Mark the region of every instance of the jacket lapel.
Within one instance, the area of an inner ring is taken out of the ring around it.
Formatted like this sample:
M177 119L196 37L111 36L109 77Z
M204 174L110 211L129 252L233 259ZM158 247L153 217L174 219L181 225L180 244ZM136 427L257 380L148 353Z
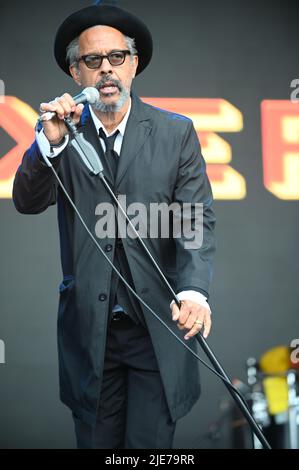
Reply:
M132 106L129 118L127 124L124 136L120 155L118 165L116 179L116 187L118 187L134 159L136 158L148 137L151 131L152 127L150 119L145 110L145 106L137 96L133 95L132 98Z

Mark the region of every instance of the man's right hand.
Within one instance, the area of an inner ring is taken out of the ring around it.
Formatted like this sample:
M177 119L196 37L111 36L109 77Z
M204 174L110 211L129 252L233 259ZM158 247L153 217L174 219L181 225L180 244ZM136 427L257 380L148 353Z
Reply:
M40 108L41 113L50 112L56 112L56 116L48 121L42 121L42 123L45 135L49 141L50 145L55 145L62 141L63 138L68 134L68 130L63 121L64 118L69 116L72 112L72 119L74 124L78 124L83 110L84 106L83 104L76 105L73 99L70 95L66 93L60 97L49 103L41 103Z

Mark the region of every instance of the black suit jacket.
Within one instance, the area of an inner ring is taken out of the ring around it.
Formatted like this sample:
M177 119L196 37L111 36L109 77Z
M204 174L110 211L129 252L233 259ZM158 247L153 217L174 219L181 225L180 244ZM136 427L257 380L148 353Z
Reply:
M134 202L141 202L149 209L151 203L204 203L203 245L199 249L185 250L184 238L147 238L145 241L175 291L194 289L208 294L212 271L211 263L214 251L214 229L215 219L212 207L212 194L198 140L191 120L184 117L149 106L133 95L131 112L127 125L120 156L115 185L105 162L102 149L88 107L84 111L81 121L81 129L86 139L92 143L102 158L106 178L114 187L117 194L126 195L128 205ZM83 419L93 424L101 382L104 357L111 276L111 268L103 257L96 250L58 185L50 169L42 160L36 141L25 154L14 181L13 198L17 210L23 213L40 213L50 205L57 203L60 234L62 268L64 277L60 287L60 299L58 317L58 341L61 399ZM168 403L174 421L187 413L200 395L198 364L195 358L176 341L142 305L143 312L156 354ZM99 203L111 202L111 198L98 177L91 174L75 151L68 145L61 156L54 158L53 163L69 193L93 234L98 220L95 209ZM122 241L137 292L181 338L183 334L172 320L169 305L172 299L138 242L128 236ZM113 259L115 238L98 240L102 248L112 245L112 251L105 251ZM188 344L196 350L196 340L191 338Z

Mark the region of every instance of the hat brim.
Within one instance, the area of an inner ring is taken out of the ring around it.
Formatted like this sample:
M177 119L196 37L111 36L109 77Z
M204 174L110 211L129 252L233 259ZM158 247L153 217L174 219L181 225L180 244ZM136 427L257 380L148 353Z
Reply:
M136 75L140 74L150 62L152 56L153 48L152 36L146 25L134 15L127 11L115 6L107 5L94 5L80 10L69 16L60 26L56 34L54 46L54 52L55 58L59 66L66 74L70 75L69 66L66 59L66 51L69 44L85 30L96 25L104 25L112 27L122 32L124 35L135 39L136 49L137 49L139 61Z

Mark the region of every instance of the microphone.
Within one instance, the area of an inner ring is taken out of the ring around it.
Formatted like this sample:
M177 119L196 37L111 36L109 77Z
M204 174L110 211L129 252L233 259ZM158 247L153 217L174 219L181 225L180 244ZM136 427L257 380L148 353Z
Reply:
M78 94L73 97L73 101L74 100L76 105L83 103L83 104L87 103L91 104L91 105L96 103L99 99L99 94L98 90L94 87L87 87ZM42 115L39 119L39 121L47 121L52 119L56 114L55 112L46 112L42 114Z

